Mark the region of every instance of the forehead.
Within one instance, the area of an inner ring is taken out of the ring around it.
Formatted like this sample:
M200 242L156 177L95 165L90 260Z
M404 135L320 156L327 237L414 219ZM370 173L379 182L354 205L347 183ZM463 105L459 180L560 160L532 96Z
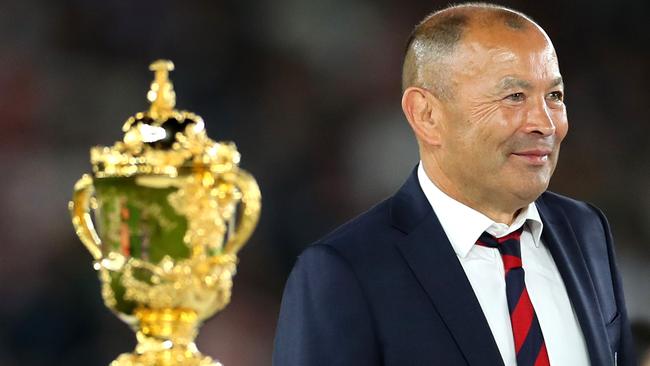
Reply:
M491 79L500 79L507 75L517 75L532 82L536 80L550 80L559 77L559 68L556 54L551 42L544 32L533 24L529 24L525 29L511 29L507 27L497 26L471 27L460 42L454 56L456 69L459 75L468 77L472 80Z

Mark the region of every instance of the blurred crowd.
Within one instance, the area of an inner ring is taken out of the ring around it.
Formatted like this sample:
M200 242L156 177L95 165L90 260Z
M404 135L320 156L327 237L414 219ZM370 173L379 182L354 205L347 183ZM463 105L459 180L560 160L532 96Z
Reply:
M285 280L299 252L309 243L396 190L418 161L415 142L400 110L400 74L404 44L414 24L430 12L446 5L443 1L333 0L183 1L5 0L0 1L0 165L4 171L0 186L0 366L61 365L105 365L135 344L131 331L103 306L91 259L74 234L66 208L75 180L90 170L88 149L93 145L110 145L121 137L121 125L127 117L148 107L145 97L152 76L147 67L152 60L169 57L177 67L171 76L175 85L178 107L202 115L213 140L235 140L242 155L242 166L257 178L264 198L260 225L242 253L231 306L203 326L198 342L201 349L230 366L269 365L276 317ZM551 189L595 204L605 211L612 225L630 313L641 347L650 344L650 127L650 57L647 21L650 5L642 0L571 2L552 0L544 2L496 1L527 13L546 29L555 44L565 82L570 128Z

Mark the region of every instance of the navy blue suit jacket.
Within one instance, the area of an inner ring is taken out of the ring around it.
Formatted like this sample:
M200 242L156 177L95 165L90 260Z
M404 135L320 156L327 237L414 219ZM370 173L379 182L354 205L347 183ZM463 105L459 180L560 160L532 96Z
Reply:
M436 216L421 189L415 171L396 194L307 248L300 256L286 284L276 334L273 361L274 366L360 366L459 365L486 366L503 365L497 346L472 288ZM546 191L536 202L544 227L542 236L552 255L562 277L585 338L592 366L618 365L636 365L619 273L615 262L612 239L607 221L601 212L592 206Z

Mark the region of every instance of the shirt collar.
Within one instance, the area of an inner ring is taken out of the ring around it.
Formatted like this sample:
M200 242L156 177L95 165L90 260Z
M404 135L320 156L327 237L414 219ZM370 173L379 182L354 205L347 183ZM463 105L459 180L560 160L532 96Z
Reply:
M465 258L482 233L486 231L497 237L504 236L526 224L526 229L532 234L534 245L538 248L543 227L539 213L534 202L523 208L510 226L494 221L480 212L455 200L439 189L425 173L422 162L419 163L417 174L420 185L426 197L433 209L454 250L459 257Z

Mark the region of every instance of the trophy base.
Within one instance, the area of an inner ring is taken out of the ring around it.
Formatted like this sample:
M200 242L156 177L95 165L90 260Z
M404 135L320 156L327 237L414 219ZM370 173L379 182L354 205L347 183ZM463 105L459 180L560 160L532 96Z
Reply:
M224 366L220 363L207 356L202 355L198 351L194 352L187 350L169 350L142 354L122 354L108 366Z

